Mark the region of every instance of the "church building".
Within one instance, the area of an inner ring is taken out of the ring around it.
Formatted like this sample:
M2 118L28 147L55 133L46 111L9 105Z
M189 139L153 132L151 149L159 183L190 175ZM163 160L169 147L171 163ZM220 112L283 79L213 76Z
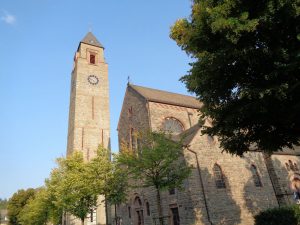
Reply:
M191 176L183 183L183 190L170 190L162 193L162 199L164 224L175 225L231 225L235 224L248 225L254 225L254 215L263 210L274 207L295 203L292 197L291 185L293 181L300 178L299 168L300 151L289 150L268 156L259 151L250 151L241 157L229 155L220 149L217 137L213 137L201 134L201 128L198 123L201 103L193 97L145 87L128 84L126 91L118 125L119 144L126 142L134 152L138 147L137 132L145 130L159 131L164 130L171 133L179 138L183 137L185 147L183 151L186 162L193 167ZM145 225L158 224L158 214L156 206L155 190L150 188L144 188L131 191L126 204L121 205L118 209L122 219L122 224Z
M176 225L230 225L237 224L254 225L254 215L265 209L294 203L292 196L293 181L300 181L299 161L300 151L288 150L271 155L266 155L259 151L250 151L242 157L233 156L223 152L219 147L218 138L201 134L201 128L198 124L201 103L193 97L131 84L128 83L117 128L120 148L122 143L126 142L134 152L138 147L137 133L144 130L166 130L179 138L183 137L185 146L183 150L185 162L193 167L191 176L183 183L183 190L173 189L162 193L162 205L165 224ZM94 157L95 151L100 144L110 150L110 127L108 67L104 57L104 47L90 31L79 44L74 59L74 66L71 78L71 85L67 155L76 150L82 151L87 161ZM155 199L155 190L151 188L142 188L130 191L127 202L118 206L117 210L122 225L151 225L158 224L158 216ZM103 203L89 215L85 222L86 225L101 225L114 223L115 218L111 218L108 208ZM77 225L81 222L68 214L64 219L64 225ZM99 202L104 198L100 195Z

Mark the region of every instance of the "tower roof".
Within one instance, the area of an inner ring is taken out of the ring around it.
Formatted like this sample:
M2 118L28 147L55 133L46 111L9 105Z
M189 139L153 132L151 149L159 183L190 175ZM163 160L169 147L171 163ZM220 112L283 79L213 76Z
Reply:
M83 39L82 39L80 43L83 43L91 45L102 48L104 49L103 45L99 42L95 36L90 32L89 31Z

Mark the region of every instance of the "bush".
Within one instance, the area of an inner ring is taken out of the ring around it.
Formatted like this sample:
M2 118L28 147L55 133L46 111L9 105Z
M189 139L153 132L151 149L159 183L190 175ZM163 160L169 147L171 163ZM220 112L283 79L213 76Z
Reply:
M300 209L298 205L293 206L269 209L261 212L257 215L255 217L255 225L299 225L300 223Z

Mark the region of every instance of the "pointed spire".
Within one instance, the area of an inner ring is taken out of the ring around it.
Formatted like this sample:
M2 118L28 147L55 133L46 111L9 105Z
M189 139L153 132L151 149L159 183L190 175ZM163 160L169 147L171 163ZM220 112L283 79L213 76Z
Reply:
M80 43L83 43L91 45L102 48L104 49L103 45L100 43L92 33L93 32L88 32L86 36L82 39Z

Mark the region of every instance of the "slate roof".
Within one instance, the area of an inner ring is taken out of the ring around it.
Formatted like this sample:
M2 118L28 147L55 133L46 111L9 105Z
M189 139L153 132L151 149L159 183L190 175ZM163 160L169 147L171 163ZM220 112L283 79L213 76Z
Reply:
M203 105L194 97L180 94L159 90L130 84L127 85L137 92L147 100L149 101L163 103L173 105L186 107L199 109Z
M99 42L95 36L90 32L89 31L83 39L82 39L80 43L83 43L91 45L102 48L104 49L103 45Z

